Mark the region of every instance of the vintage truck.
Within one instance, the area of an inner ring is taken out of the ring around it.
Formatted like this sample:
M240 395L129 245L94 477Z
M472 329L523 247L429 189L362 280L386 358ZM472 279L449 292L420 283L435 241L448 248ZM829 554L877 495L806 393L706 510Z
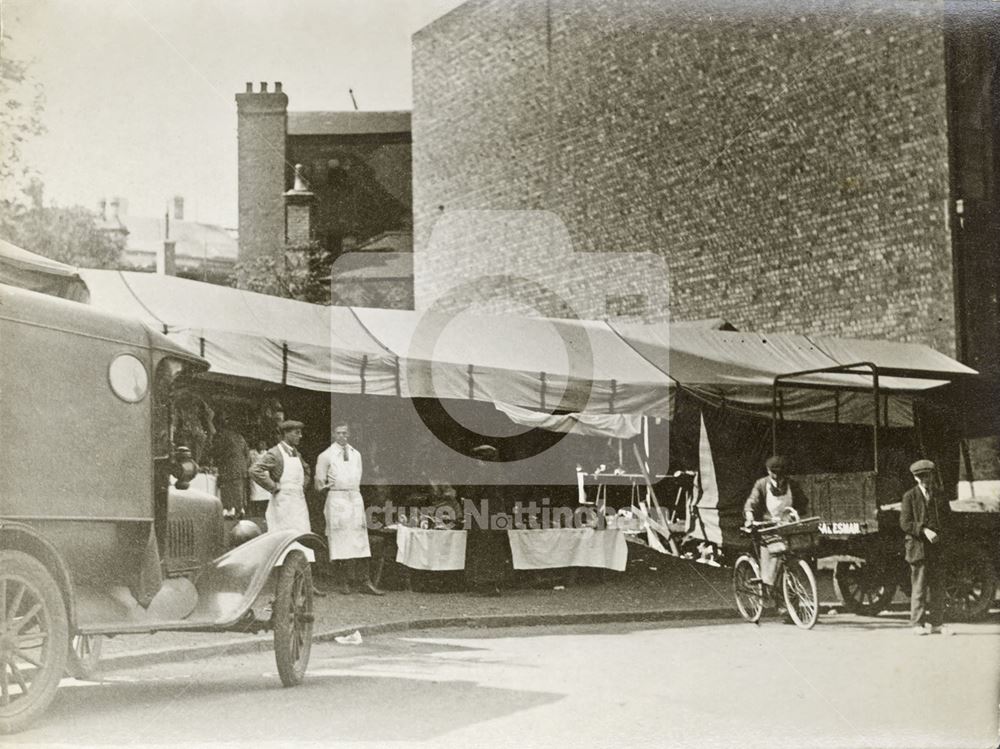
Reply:
M183 445L173 444L172 399L178 389L207 370L207 363L141 323L118 317L77 302L0 284L0 633L0 734L22 730L48 707L64 674L86 672L101 637L174 630L223 632L273 630L278 673L284 686L301 682L309 659L313 616L309 556L324 545L321 537L287 531L256 535L242 527L244 543L236 545L223 520L220 500L187 486L197 469Z

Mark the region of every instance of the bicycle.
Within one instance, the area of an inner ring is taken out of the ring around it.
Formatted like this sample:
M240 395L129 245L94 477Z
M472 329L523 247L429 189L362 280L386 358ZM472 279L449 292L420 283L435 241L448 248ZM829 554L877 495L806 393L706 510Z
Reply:
M764 596L760 570L760 548L764 544L772 555L780 556L784 563L775 587L781 589L787 612L796 626L808 630L814 626L818 618L819 606L816 579L809 561L795 552L815 547L819 518L810 518L789 523L776 523L772 521L756 521L740 531L750 534L751 552L742 554L736 561L734 568L733 586L737 607L742 617L750 623L758 622L764 610Z

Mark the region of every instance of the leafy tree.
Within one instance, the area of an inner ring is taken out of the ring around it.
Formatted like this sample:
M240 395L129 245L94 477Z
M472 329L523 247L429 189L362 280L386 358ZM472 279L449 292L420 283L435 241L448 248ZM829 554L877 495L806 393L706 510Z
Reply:
M28 77L26 64L5 56L0 56L0 187L4 201L11 199L30 182L33 171L22 163L22 147L28 138L40 134L45 131L40 116L43 108L44 97L40 84L32 83Z
M44 206L40 181L33 181L25 192L30 201L29 205L7 200L0 208L0 235L12 243L43 256L73 265L91 268L118 268L125 242L122 234L111 234L99 228L90 210L80 207Z
M281 255L259 257L237 264L236 271L241 287L256 292L320 304L329 304L329 280L332 266L333 256L316 242L286 247Z
M23 163L22 146L29 138L43 133L45 129L41 119L43 96L40 85L30 80L26 64L0 55L0 237L35 253L74 265L102 268L117 267L124 245L124 237L105 233L98 227L94 216L85 208L44 205L42 184L30 166Z

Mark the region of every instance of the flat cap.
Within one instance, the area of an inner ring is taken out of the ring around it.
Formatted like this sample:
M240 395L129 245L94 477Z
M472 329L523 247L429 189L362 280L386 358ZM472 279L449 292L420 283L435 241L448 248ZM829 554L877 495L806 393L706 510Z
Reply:
M787 470L788 466L788 461L783 455L773 455L767 459L764 466L769 470L782 471Z
M303 429L304 425L302 422L294 420L286 420L279 423L279 428L283 434L284 433L296 429Z
M487 444L483 444L472 449L472 453L475 457L484 459L491 458L495 458L498 454L497 448L492 445Z
M932 472L936 470L936 466L932 461L925 459L921 459L910 465L910 472L915 475L921 473L928 472Z

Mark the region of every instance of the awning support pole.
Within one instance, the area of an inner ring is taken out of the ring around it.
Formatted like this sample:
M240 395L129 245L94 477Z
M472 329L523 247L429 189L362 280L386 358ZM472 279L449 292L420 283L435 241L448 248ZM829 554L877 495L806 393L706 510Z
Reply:
M360 375L360 390L362 395L366 393L366 371L368 363L368 355L363 355L359 373Z

